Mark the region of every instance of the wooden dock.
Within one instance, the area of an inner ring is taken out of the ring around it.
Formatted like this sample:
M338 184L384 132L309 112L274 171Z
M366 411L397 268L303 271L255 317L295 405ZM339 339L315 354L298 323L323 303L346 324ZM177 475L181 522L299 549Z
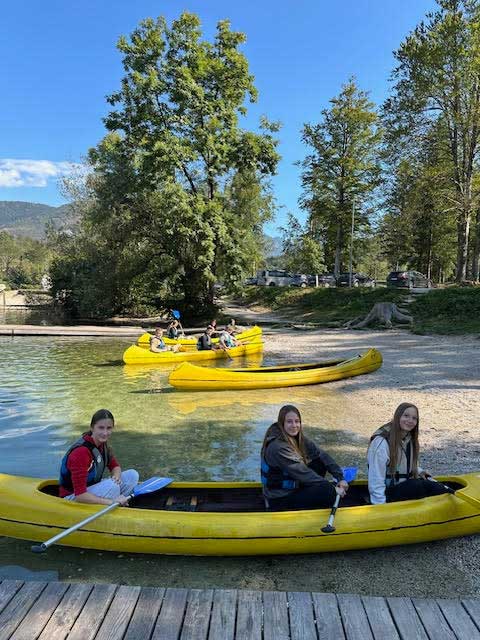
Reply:
M0 584L0 640L319 640L480 640L480 599L429 599L398 597L373 597L301 592L284 592L136 587L114 585L4 580Z
M50 337L54 336L87 337L129 337L137 339L147 330L139 326L102 326L86 325L64 326L54 325L48 326L38 325L0 324L0 336L18 337L21 336L43 336ZM185 334L195 333L200 335L205 328L187 328L183 330ZM167 326L164 322L158 326Z

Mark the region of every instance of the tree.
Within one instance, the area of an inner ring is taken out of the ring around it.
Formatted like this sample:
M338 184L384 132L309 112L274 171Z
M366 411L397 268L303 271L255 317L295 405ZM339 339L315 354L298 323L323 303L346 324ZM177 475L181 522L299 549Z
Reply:
M283 262L285 269L292 272L310 274L319 274L323 272L325 268L323 257L323 251L318 239L314 238L308 227L304 228L298 220L291 214L289 214L287 227L282 229Z
M220 276L232 282L240 280L250 267L249 256L258 252L261 225L272 213L273 201L268 189L268 177L274 174L279 157L273 135L279 126L263 117L259 133L240 129L239 119L246 114L245 100L256 101L257 95L246 59L238 49L245 40L244 34L231 31L228 21L219 21L214 43L202 41L199 18L185 12L169 28L163 18L145 20L128 38L120 38L118 46L123 55L125 74L120 89L107 99L113 108L104 122L110 132L88 156L94 171L89 182L94 199L86 205L83 230L107 253L109 275L106 295L118 311L120 298L126 299L133 286L152 291L158 299L183 298L184 306L196 311L213 302L213 283Z
M386 108L395 124L398 137L408 144L415 137L421 137L433 121L441 117L447 129L452 176L456 197L455 201L457 232L456 278L458 282L466 278L472 208L479 194L473 190L474 167L478 152L480 112L480 9L478 0L438 0L439 11L427 15L428 22L422 22L405 40L395 54L398 64L393 73L395 84L393 94L386 104Z
M304 125L302 140L314 150L303 160L302 184L304 191L300 202L302 207L308 211L311 228L323 236L325 244L325 255L328 263L333 263L335 275L342 271L351 223L352 207L355 201L356 213L356 224L358 229L367 227L369 220L368 205L380 180L379 146L381 138L377 115L368 95L357 87L353 78L343 86L339 95L331 100L331 107L322 111L322 121L317 125Z

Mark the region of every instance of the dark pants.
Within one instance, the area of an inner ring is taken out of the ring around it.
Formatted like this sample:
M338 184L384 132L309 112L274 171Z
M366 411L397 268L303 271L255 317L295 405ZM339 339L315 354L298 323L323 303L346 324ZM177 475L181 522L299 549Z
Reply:
M269 498L269 511L277 511L302 510L328 508L333 507L336 497L335 485L325 480L316 484L304 486L293 490L286 496L279 498ZM317 473L322 476L325 470L319 467L317 459L310 462L308 466Z
M442 484L420 478L409 479L391 487L386 487L386 498L387 502L404 501L402 500L418 499L431 496L443 494L448 492L446 488L444 488Z

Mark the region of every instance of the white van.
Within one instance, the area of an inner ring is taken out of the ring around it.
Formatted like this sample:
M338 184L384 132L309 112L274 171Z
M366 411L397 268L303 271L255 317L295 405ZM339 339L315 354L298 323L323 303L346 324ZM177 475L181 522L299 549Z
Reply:
M283 270L275 269L270 270L264 270L258 271L257 276L257 284L261 286L287 286L292 285L293 280L293 276L288 272Z

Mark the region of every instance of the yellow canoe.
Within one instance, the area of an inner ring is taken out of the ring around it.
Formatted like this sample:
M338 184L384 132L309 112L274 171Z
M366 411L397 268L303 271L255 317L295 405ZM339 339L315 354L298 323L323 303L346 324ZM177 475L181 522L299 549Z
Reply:
M300 554L352 550L415 543L480 533L480 507L455 495L448 494L416 500L378 505L365 505L367 491L365 482L353 482L345 503L337 511L334 533L326 534L321 531L329 516L329 509L288 512L265 512L259 483L248 482L238 483L175 483L154 494L137 498L130 508L118 508L61 540L62 545L113 551L165 554L222 556L272 554ZM0 535L35 541L44 541L91 515L103 507L70 502L56 497L57 481L0 474ZM480 472L441 478L473 502L480 499Z
M168 351L164 351L160 353L155 353L147 349L133 345L126 349L123 355L123 361L127 364L157 364L181 362L189 360L200 361L205 361L245 356L250 354L259 353L263 350L263 343L260 338L255 337L252 341L232 348L228 349L228 355L223 349L199 351L195 348L182 345L181 351L176 352Z
M256 325L248 329L235 335L236 339L242 341L251 339L257 336L262 336L262 328ZM170 345L178 344L196 346L198 337L188 337L177 339L171 339L167 337L163 337L165 344ZM147 332L140 336L137 341L137 345L140 346L149 347L152 334ZM218 338L213 338L211 343L218 343ZM203 332L199 329L199 335Z
M193 365L187 362L181 364L169 375L169 382L172 386L184 390L238 390L297 386L323 383L364 374L378 369L382 363L382 355L377 349L371 349L364 353L350 359L339 359L315 363L282 365L283 366L256 368L207 368Z

